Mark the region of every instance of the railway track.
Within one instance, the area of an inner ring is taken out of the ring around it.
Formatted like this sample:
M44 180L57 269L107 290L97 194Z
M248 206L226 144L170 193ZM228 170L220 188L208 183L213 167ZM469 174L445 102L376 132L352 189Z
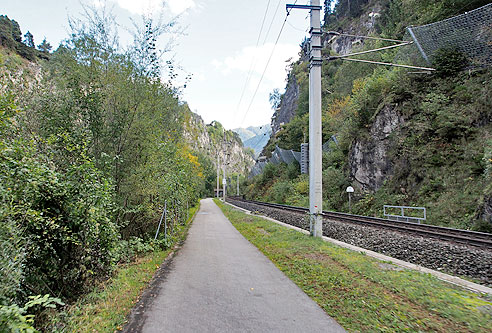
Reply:
M323 218L348 223L370 226L419 235L425 237L463 244L475 246L488 249L492 249L492 234L478 232L437 226L407 222L395 221L379 218L362 216L337 212L323 211ZM281 209L281 210L305 214L309 212L307 208L255 201L247 200L236 197L229 198L233 200L271 208Z

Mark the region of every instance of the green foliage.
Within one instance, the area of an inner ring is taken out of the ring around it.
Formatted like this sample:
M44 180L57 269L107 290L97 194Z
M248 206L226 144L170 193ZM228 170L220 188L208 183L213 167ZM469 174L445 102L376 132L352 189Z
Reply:
M51 51L52 47L50 43L44 38L43 40L37 47L41 52L48 53Z
M34 61L36 57L36 50L33 49L34 45L33 43L32 34L29 32L25 34L27 45L22 42L22 35L19 24L15 20L11 20L5 15L0 15L0 44L12 51L17 53L24 58L29 60ZM32 44L32 47L29 46Z
M492 191L490 187L487 141L490 137L492 101L491 70L483 70L467 73L463 71L468 64L462 53L454 49L441 49L437 54L432 63L438 70L437 75L416 74L406 69L385 68L367 64L337 61L325 62L322 67L322 120L323 142L327 142L331 136L335 135L339 144L330 144L331 151L323 156L323 180L324 206L339 211L348 211L345 186L357 184L350 161L350 153L357 141L384 140L387 145L384 158L391 170L380 188L369 188L360 183L353 198L353 213L381 216L383 204L422 206L428 207L428 223L463 228L482 228L482 222L476 220L484 198L489 198ZM381 6L381 17L376 20L375 33L380 37L403 38L407 26L425 24L450 17L486 5L488 1L441 0L437 1L397 0L377 1ZM276 134L265 148L267 157L275 146L297 150L308 134L308 61L293 64L291 75L294 74L300 87L296 116ZM305 176L292 180L293 191L283 197L277 194L287 179L280 170L268 170L273 177L258 176L248 184L249 196L265 200L280 199L287 203L306 202L308 193ZM355 31L365 35L364 25L374 2L357 7L365 10L361 16L352 17L348 9L349 1L339 1L326 24L326 30ZM364 55L364 59L392 62L396 53L390 50L371 55ZM354 45L354 51L386 46L386 42L366 42L361 46ZM326 56L334 51L327 47L323 52ZM396 126L391 134L386 132L391 126ZM489 227L486 220L483 225Z
M0 15L0 40L2 45L10 49L15 50L17 43L21 43L21 32L19 24L15 20L11 20L5 15Z
M433 56L432 63L436 71L437 75L444 77L455 75L461 71L466 68L469 62L464 53L460 52L458 49L452 48L442 48L437 50Z
M71 21L73 30L69 39L47 61L38 64L41 73L39 82L28 75L16 75L24 71L25 61L19 61L20 57L2 50L0 59L2 88L0 98L0 289L0 304L7 306L24 302L30 294L55 294L71 302L91 288L96 281L107 279L118 262L126 262L143 253L168 246L183 222L187 204L194 202L205 192L213 173L211 161L205 156L200 156L189 147L183 136L184 124L190 113L188 106L179 100L177 88L156 78L160 64L154 51L138 52L120 50L114 34L116 30L111 14L88 11L87 22ZM14 21L3 15L0 19L0 37L9 42L19 42L20 30ZM153 239L160 215L166 203L171 222L166 238ZM13 325L22 308L12 306L10 321ZM158 27L147 25L147 35L158 36ZM135 40L136 45L146 45L144 40ZM15 85L10 77L16 77Z
M6 259L10 259L11 273L6 279L8 288L2 284L2 289L6 288L10 291L2 295L9 296L4 302L11 300L18 291L13 286L20 287L20 282L36 293L56 292L65 297L69 297L81 292L86 281L94 275L104 274L110 266L111 251L116 240L116 227L112 219L113 206L112 202L111 185L95 167L90 160L82 159L65 167L63 172L58 171L46 160L49 156L40 156L32 143L14 135L20 132L11 118L4 116L12 113L12 106L5 103L5 98L2 104L4 132L11 132L0 143L0 179L2 179L2 223L5 223L2 234L2 243L15 252L9 253Z
M401 38L405 35L406 27L413 25L417 26L431 23L464 13L488 4L490 0L382 0L383 10L381 20L377 27L382 30L383 35Z
M329 167L324 169L322 174L323 184L323 209L330 210L339 210L346 205L348 199L346 191L345 193L346 187L350 185L350 181L346 176L343 171L334 167Z
M59 298L53 298L47 294L45 295L29 296L29 300L22 308L15 304L6 306L4 305L0 305L0 332L3 333L16 332L29 333L38 332L34 327L34 320L35 316L32 314L27 314L30 309L35 308L55 308L57 303L59 305L65 305Z
M340 0L336 2L335 9L335 13L337 17L347 16L348 17L355 17L359 16L362 12L364 7L369 1L370 0Z

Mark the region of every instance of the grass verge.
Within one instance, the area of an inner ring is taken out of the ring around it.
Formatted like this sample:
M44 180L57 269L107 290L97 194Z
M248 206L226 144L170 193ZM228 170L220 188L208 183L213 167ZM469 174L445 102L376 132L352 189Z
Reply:
M60 332L114 332L122 329L127 319L128 315L151 280L155 272L175 248L171 245L167 250L155 251L138 258L133 263L119 265L113 277L108 280L85 297L58 314L51 320L50 329ZM189 218L186 224L178 227L173 237L172 244L176 244L185 239L192 219L199 207L199 205L189 209Z
M281 226L256 216L248 215L220 202L215 200L224 213L241 234L252 243L322 308L348 331L359 332L431 331L436 332L489 332L492 325L492 300L484 295L478 295L441 281L430 275L400 268L389 263L382 262L358 252L351 251Z

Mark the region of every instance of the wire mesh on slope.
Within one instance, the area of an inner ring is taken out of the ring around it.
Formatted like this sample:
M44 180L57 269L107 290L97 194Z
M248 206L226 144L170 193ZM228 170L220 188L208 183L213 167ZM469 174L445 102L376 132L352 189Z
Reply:
M266 161L257 161L250 172L249 177L253 177L258 175L262 173L264 168L268 163L277 164L283 163L288 164L292 163L296 161L301 164L301 153L293 150L287 150L276 146L274 151L272 153L272 157ZM322 145L323 152L331 152L330 142L333 141L338 146L338 142L334 134L326 143Z
M465 55L470 62L468 68L488 67L492 65L492 3L471 11L442 21L421 26L411 27L407 27L408 34L414 41L413 47L405 47L403 52L407 59L412 57L415 61L415 53L418 51L423 59L428 63L432 61L434 56L439 49L456 49Z

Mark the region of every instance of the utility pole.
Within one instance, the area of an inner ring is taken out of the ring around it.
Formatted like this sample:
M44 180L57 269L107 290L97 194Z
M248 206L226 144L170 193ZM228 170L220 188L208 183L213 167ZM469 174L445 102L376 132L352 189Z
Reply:
M226 173L226 164L224 160L223 169L223 197L223 201L226 202L226 186L227 182Z
M239 197L240 194L239 189L239 174L237 174L237 196Z
M220 171L219 156L219 152L217 149L217 163L216 167L217 171L217 178L216 197L219 198L219 193L220 183L219 185Z
M291 8L306 9L310 9L310 62L309 85L309 190L310 212L310 234L315 237L322 237L322 138L321 125L321 67L322 63L321 52L321 11L320 0L311 0L310 5L287 5L287 10Z

